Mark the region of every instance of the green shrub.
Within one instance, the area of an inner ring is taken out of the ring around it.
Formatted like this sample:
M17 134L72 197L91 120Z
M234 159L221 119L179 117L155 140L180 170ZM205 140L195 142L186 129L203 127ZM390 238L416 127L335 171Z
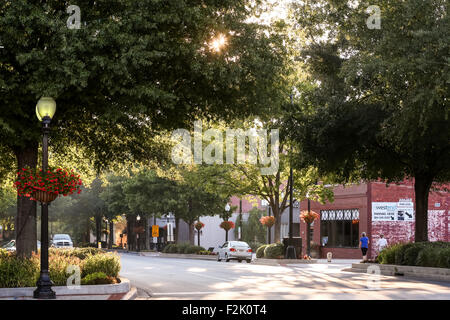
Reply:
M111 284L116 283L115 279L112 277L108 277L105 273L101 272L97 272L95 273L89 274L85 277L81 279L81 284L84 285L94 285Z
M67 284L67 280L71 275L67 273L67 269L70 265L79 266L81 265L81 260L78 258L73 256L69 257L66 257L62 255L50 255L49 258L49 272L50 278L53 282L55 286L64 286Z
M405 251L410 248L414 247L414 243L407 243L398 247L396 251L395 252L395 261L394 261L396 265L405 265Z
M88 248L82 248L64 249L50 248L49 251L49 255L61 256L68 257L76 257L82 260L86 259L88 256L100 254L104 254L106 253L104 250L96 248L86 247Z
M442 268L450 268L450 247L445 247L447 248L443 248L439 251L438 258L438 266Z
M439 253L441 249L432 246L428 246L424 248L424 249L420 251L417 258L416 263L417 266L430 267L437 267L438 263Z
M183 254L187 247L191 246L190 245L189 243L180 243L182 244L178 244L177 247L177 252L175 253L178 253Z
M379 262L383 264L395 264L395 261L396 253L402 245L401 243L397 243L387 247L380 252L378 259Z
M104 254L90 255L84 261L82 268L82 278L90 274L98 272L102 272L111 277L117 278L120 270L121 269L119 256L117 254L109 253Z
M169 253L171 248L176 244L169 244L167 245L166 245L162 251L164 253Z
M94 243L84 242L82 242L78 244L77 247L82 248L90 247L95 248L99 248L97 247L99 246Z
M249 244L249 245L252 250L253 253L256 253L257 249L263 245L263 243L252 241L247 243Z
M35 256L29 259L20 258L15 255L15 253L6 253L2 251L0 258L0 288L29 287L34 287L39 277L39 273L40 269L39 259Z
M204 248L200 246L191 245L191 246L186 247L184 253L187 254L196 254L201 251L206 251L205 248Z
M257 248L256 253L256 258L263 258L264 256L264 252L265 248L269 245L265 244Z
M4 258L5 257L9 256L9 252L5 249L0 248L0 259Z
M177 253L178 251L178 245L176 244L172 244L170 248L168 249L168 253Z
M403 263L405 265L413 266L416 265L417 258L420 251L426 248L426 244L418 242L420 243L415 243L410 246L404 250Z
M272 259L276 259L281 257L284 256L285 250L284 245L281 243L274 243L276 244L271 244L267 246L264 250L264 257L267 258Z

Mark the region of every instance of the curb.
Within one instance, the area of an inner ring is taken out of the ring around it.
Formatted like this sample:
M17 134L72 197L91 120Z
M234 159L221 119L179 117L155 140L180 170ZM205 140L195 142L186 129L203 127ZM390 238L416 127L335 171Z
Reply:
M140 255L143 256L151 257L164 258L175 258L190 259L203 260L216 261L217 259L217 255L205 255L185 254L179 254L161 253L157 254L144 252L141 252Z
M123 296L120 300L135 300L137 296L137 289L136 287L132 287L130 291Z
M421 267L411 266L391 265L387 265L368 263L353 263L351 268L342 269L342 271L352 272L357 273L367 273L367 269L371 266L376 266L380 268L380 274L388 276L402 276L406 278L425 279L425 280L440 281L450 282L450 269L446 268Z
M66 286L53 286L52 288L55 292L57 296L72 296L109 295L127 294L130 290L131 287L129 279L121 278L120 277L121 283L116 284L102 285L84 285L77 288L73 288L71 289ZM21 288L0 288L0 299L6 298L27 297L33 297L33 293L36 287L25 287Z
M280 265L297 264L313 264L318 263L316 259L309 260L299 259L266 259L256 258L252 260L252 264L265 265L271 265L276 266ZM203 260L216 261L217 259L217 255L205 255L183 254L179 254L161 253L157 254L151 253L142 253L141 251L140 255L143 256L162 258L174 258Z
M253 259L252 263L262 265L272 265L276 266L280 265L299 264L313 264L317 263L317 260L313 259L309 260L299 259L268 259L258 258L254 260Z

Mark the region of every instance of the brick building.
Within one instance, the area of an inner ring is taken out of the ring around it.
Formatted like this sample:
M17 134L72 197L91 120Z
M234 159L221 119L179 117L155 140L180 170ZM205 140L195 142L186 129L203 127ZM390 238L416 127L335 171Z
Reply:
M373 259L376 255L376 246L380 233L383 233L389 243L414 240L414 186L411 180L402 182L404 183L387 185L382 182L369 182L356 185L334 187L335 200L331 203L322 204L311 201L311 210L320 214L320 221L316 220L311 229L311 238L313 242L320 245L320 256L325 259L327 252L332 252L334 258L346 258L357 259L361 258L361 252L358 246L361 233L366 232L370 240L368 257ZM450 192L430 192L429 197L428 215L429 241L450 241ZM302 238L306 240L306 225L302 222L300 228ZM306 210L308 201L302 201L300 206L301 210ZM306 253L306 241L303 241L303 252Z

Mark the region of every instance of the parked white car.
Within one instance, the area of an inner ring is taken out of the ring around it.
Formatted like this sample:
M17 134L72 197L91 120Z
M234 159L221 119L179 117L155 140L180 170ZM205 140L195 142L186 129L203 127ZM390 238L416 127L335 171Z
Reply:
M51 246L57 248L73 248L73 242L68 234L55 234L53 237Z
M8 242L8 243L3 246L2 247L2 248L7 250L8 251L12 251L12 252L16 251L16 240L12 240ZM38 239L37 241L37 249L39 250L41 247L41 243Z
M248 264L252 261L252 250L249 245L245 242L241 241L229 241L218 247L217 261L221 261L223 258L228 263L231 259L238 260L238 262L242 262L245 259Z

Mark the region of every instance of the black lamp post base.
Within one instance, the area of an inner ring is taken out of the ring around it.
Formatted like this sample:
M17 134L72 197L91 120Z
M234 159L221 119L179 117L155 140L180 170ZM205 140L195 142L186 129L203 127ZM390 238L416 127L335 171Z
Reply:
M286 254L285 258L288 259L297 259L295 247L291 245L289 245L286 250Z
M33 293L33 297L37 299L53 299L57 298L55 292L50 288L53 284L53 282L51 281L48 273L42 273L41 271L41 275L37 283L37 288Z

